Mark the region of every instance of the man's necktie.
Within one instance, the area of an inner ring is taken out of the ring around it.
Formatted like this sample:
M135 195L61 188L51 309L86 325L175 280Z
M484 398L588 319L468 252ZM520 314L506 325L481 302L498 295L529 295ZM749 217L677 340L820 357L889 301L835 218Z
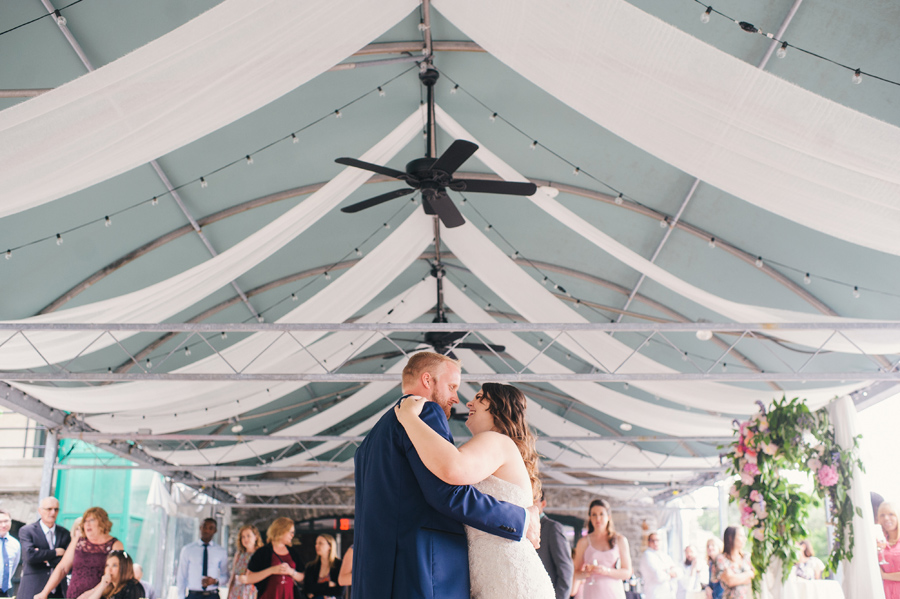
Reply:
M52 527L50 530L49 528L47 535L47 539L49 547L51 550L55 549L55 539L54 530Z
M208 577L208 544L204 542L203 549L202 572L202 577ZM202 586L203 590L207 589L204 583Z
M2 541L2 550L3 572L2 582L0 582L0 589L5 593L7 592L10 586L9 557L7 550L7 537L1 537L0 541Z

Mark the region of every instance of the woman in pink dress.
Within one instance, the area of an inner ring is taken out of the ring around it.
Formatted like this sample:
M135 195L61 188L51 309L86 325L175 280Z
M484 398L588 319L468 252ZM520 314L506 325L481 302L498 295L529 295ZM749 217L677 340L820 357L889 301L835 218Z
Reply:
M255 585L247 583L247 573L249 561L256 550L263 546L258 529L252 525L244 525L239 530L236 541L236 550L228 586L228 599L257 599L257 591Z
M591 502L589 509L588 535L580 539L576 546L574 558L575 581L583 580L582 595L584 599L625 599L624 582L632 576L632 566L628 541L623 535L616 533L609 503L601 498Z
M888 563L880 563L881 575L883 580L884 592L886 599L900 599L900 527L898 527L898 516L891 504L884 502L878 507L878 521L883 530L886 541L879 543L879 561Z

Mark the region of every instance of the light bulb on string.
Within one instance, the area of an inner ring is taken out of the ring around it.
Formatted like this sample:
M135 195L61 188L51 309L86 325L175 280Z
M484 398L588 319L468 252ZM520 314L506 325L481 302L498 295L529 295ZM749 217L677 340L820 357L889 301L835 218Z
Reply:
M782 42L781 46L777 49L776 54L777 58L781 59L785 57L787 53L788 42L784 41L786 42Z
M862 74L860 69L856 69L852 77L852 82L855 84L860 84L862 81Z
M761 268L763 267L763 260L761 256L760 256L756 259L755 263L756 267Z
M459 86L457 83L452 89L451 87L450 93L454 95L458 92L459 88Z
M152 367L152 363L150 358L147 358L145 364L146 364L146 368L149 369Z
M6 259L9 260L11 259L12 255L12 254L11 250L8 249L5 254Z
M709 240L708 244L709 248L714 249L716 246L716 241L715 237L711 237Z
M512 260L517 260L519 257L519 253L520 252L516 251L510 256Z
M296 144L299 143L299 139L295 133L292 133L291 135L292 143Z
M669 227L668 220L665 218L661 220L659 224L660 228L664 229Z
M262 314L258 314L256 318L256 319L258 323L262 323L265 322L265 318Z
M701 23L705 24L709 22L712 9L712 7L708 6L704 13L702 13L700 18L701 22Z
M541 282L545 285L548 283L549 279L547 276L544 276Z
M722 372L726 372L727 370L727 363L723 362L722 365Z
M158 197L154 196L151 200L151 206L157 206L158 204Z
M330 281L331 280L331 276L329 272L327 271L324 272L324 277L325 279Z
M112 223L110 218L109 216L105 216L105 225L106 227L110 227Z
M538 145L538 141L536 140L534 140L531 144L530 146L532 150L535 150Z
M252 165L254 162L254 160L252 156L248 154L245 158L246 160L247 165Z
M342 114L340 110L338 109L337 108L334 112L334 114L335 118L339 118L338 119L342 117Z
M624 201L623 194L619 192L618 196L614 200L616 205L622 205Z
M581 171L580 167L575 167L573 171L573 174L577 176Z
M291 296L291 300L295 302L298 301L298 297L297 297L296 293L292 293Z
M223 331L221 334L221 339L223 340L227 339L227 333Z
M55 10L54 13L53 13L59 26L64 28L67 24L67 19L61 14L59 10Z
M484 230L487 232L490 232L493 228L491 224L488 224L485 228Z
M627 391L628 389L629 391L629 383L627 382L625 382L623 386L623 389Z
M189 356L191 355L191 351L190 347L185 347L185 356Z
M206 188L208 187L208 183L204 177L201 177L200 180L200 184L201 188Z
M56 244L60 247L63 243L64 242L62 237L61 234L57 233L56 236Z
M378 95L381 97L385 97L386 93L383 88L379 86L377 89Z
M388 223L386 221L383 225L385 229L390 229L391 227L392 226Z
M355 248L355 252L356 256L362 256L362 253L360 249L359 248Z
M858 286L854 286L853 289L852 294L854 298L858 299L860 296L860 292L858 288Z
M809 285L811 282L811 278L810 273L806 273L803 280L804 284Z
M491 122L495 122L498 116L498 115L495 111L489 118L489 119Z

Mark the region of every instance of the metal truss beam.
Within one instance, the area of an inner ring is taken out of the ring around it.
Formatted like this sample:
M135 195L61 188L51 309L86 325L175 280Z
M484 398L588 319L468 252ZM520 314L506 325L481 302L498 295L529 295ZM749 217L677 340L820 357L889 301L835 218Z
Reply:
M0 382L0 404L43 425L52 431L56 431L60 437L76 435L80 433L88 434L98 432L88 425L78 420L71 414L50 407L5 383ZM96 442L92 444L102 450L134 462L140 468L164 471L174 481L184 484L202 492L220 501L228 503L235 501L232 495L219 489L209 487L207 483L193 475L188 468L182 467L169 471L171 464L149 455L135 445L121 440L111 440L107 443ZM63 465L56 464L56 469L64 469Z
M60 438L75 438L92 442L102 442L114 439L133 441L206 441L237 442L258 441L315 442L335 441L340 442L360 442L366 437L360 436L322 435L318 436L259 435L193 434L155 434L133 433L71 432L60 434ZM562 442L699 442L717 444L733 441L732 437L719 437L656 435L607 437L591 435L582 436L541 436L540 441Z

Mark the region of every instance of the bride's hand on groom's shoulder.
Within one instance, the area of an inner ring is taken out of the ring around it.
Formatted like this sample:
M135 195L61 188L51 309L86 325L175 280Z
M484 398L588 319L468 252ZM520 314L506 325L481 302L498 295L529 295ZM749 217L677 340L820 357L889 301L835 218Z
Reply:
M395 407L395 412L399 421L402 423L413 418L418 418L421 413L427 399L420 396L410 395L402 399L399 405Z

